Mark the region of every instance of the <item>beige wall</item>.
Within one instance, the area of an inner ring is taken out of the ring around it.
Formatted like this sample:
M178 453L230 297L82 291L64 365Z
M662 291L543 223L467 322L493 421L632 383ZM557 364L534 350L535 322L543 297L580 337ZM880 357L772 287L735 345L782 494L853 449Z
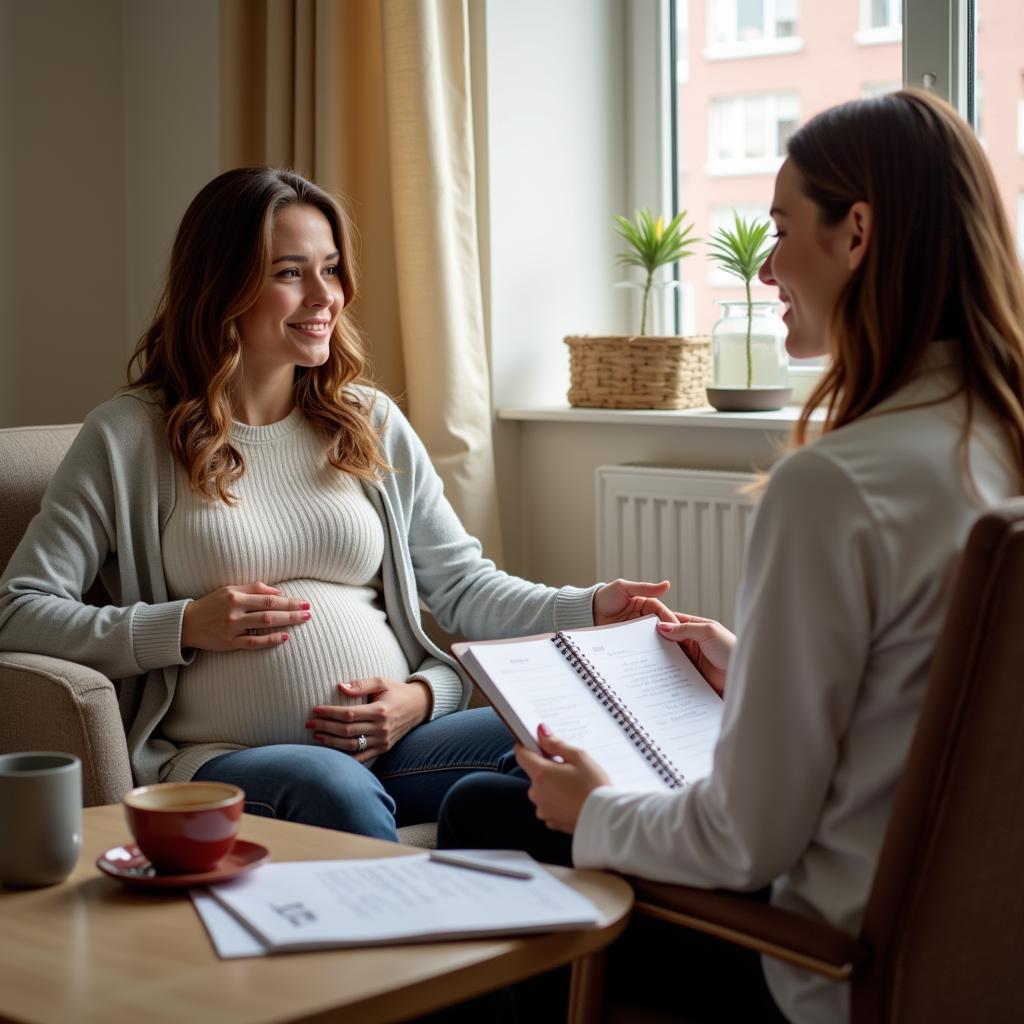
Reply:
M43 0L32 4L3 3L3 34L9 51L5 62L15 88L3 91L9 108L4 124L5 186L1 191L4 259L11 264L3 279L2 353L5 382L1 425L72 421L111 392L118 380L117 361L124 348L124 192L121 66L122 61L121 8L119 0Z
M0 0L0 152L0 222L3 226L0 267L0 426L77 421L123 383L126 360L153 302L172 232L190 195L217 170L217 4L197 0L35 0L31 3Z
M13 137L13 120L15 104L14 85L14 48L12 26L15 11L14 4L1 0L0 5L0 308L10 314L13 303L13 275L14 259L13 240L10 236L10 209L13 190L13 151L7 144ZM6 326L0 328L0 422L3 421L15 393L13 374L13 344L8 341L8 332Z

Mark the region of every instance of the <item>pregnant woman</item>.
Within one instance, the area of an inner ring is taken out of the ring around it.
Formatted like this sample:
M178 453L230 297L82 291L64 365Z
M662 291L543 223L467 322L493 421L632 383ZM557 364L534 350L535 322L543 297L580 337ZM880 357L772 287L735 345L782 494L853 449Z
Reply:
M461 526L420 441L396 405L363 382L363 349L348 312L356 287L351 225L336 200L294 172L245 167L222 174L203 189L188 208L174 243L164 298L132 359L129 389L89 414L0 582L0 648L71 657L119 681L119 697L136 782L218 779L243 786L250 811L394 840L396 826L434 819L446 789L471 770L513 771L512 739L490 709L465 710L469 688L420 625L421 600L444 629L479 638L554 630L666 611L657 599L668 585L618 582L588 589L544 587L499 572ZM85 604L82 596L99 575L112 601L105 608Z

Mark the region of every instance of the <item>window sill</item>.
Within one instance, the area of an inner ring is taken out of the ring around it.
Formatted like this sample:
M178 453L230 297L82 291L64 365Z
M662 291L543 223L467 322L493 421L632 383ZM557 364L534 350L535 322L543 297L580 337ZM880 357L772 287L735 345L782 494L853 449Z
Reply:
M497 410L497 418L502 421L569 423L593 423L613 425L676 427L682 428L749 429L787 434L792 428L801 411L799 406L789 406L777 411L753 413L731 413L717 412L709 406L678 410L612 409L559 406L532 408L505 408ZM812 421L820 421L824 415L820 410L812 415Z
M795 36L775 39L765 39L749 42L727 42L710 44L703 51L704 58L709 61L720 61L765 56L789 54L801 51L804 45L802 37Z
M903 42L902 25L860 29L855 33L854 38L856 44L862 46L869 46L882 45Z
M780 156L726 160L722 159L710 161L704 165L705 176L714 178L725 177L756 176L776 173L783 163L784 157Z

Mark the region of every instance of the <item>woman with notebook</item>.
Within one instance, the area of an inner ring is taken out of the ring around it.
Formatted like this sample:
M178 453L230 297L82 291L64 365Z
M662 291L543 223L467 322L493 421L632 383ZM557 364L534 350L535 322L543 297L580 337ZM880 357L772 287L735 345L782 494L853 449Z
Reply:
M665 610L657 599L669 586L618 582L588 589L544 587L499 572L458 522L420 440L395 404L365 383L363 345L349 312L356 290L352 226L336 200L294 172L258 167L229 170L203 188L186 212L175 240L164 299L134 354L130 389L90 413L0 582L0 648L71 657L117 680L136 783L201 779L235 783L246 790L248 811L395 840L397 825L433 820L446 787L470 770L514 770L511 736L490 709L464 710L470 694L450 660L427 636L420 623L421 601L448 631L490 637L607 622ZM82 598L99 574L112 603L96 608Z
M947 104L929 93L907 90L826 110L793 134L777 178L771 212L778 240L759 274L786 306L787 348L793 357L829 356L831 361L797 422L792 448L771 470L756 514L737 606L735 638L717 624L680 615L678 624L658 626L666 637L680 642L724 694L723 720L710 775L678 792L637 793L613 787L588 755L540 729L541 755L518 749L530 782L466 779L452 790L442 810L441 841L455 845L520 842L580 867L609 868L659 881L748 892L770 887L774 904L857 932L897 786L916 722L956 560L979 513L1024 491L1024 284L1007 219L985 154L968 125ZM702 960L676 933L667 947L649 941L634 964L633 992L660 990L663 999L687 1016L694 1002L718 1009L720 1019L842 1021L848 1013L846 988L772 959L715 973L718 950Z

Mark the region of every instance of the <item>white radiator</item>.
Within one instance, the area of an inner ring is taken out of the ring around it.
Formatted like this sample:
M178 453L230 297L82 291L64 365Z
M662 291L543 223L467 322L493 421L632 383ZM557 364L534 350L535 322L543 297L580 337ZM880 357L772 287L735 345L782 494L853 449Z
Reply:
M670 580L673 585L666 603L675 609L714 618L731 627L734 620L734 605L754 502L741 491L757 479L753 474L633 465L599 466L596 471L597 493L597 579Z

